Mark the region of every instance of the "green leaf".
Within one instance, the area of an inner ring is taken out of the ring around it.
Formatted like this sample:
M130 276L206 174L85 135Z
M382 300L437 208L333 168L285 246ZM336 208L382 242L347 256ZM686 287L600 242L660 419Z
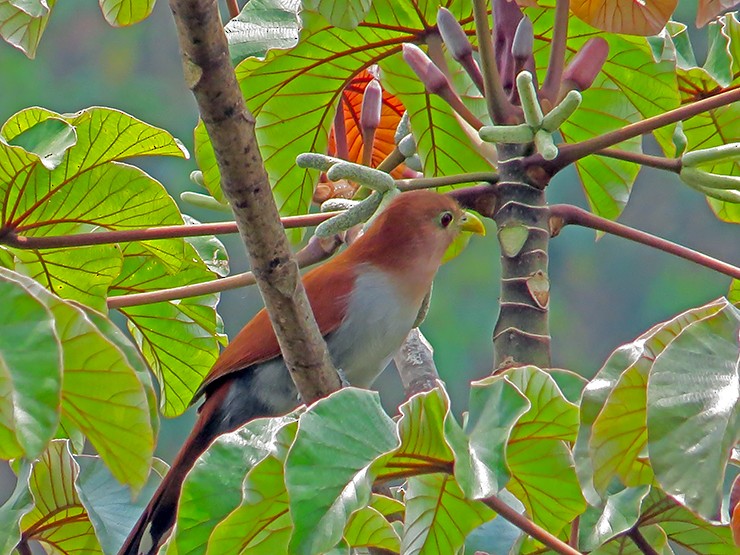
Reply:
M344 531L344 539L352 548L373 547L389 550L395 552L400 551L400 538L389 521L379 512L371 506L367 506L360 509L351 515Z
M221 241L214 236L201 236L186 238L186 240L196 251L200 258L212 272L221 277L227 276L230 271L228 254L225 247ZM183 213L183 219L187 225L196 225L201 222Z
M0 458L9 459L21 457L35 458L43 451L49 441L54 437L59 421L62 385L62 357L60 341L55 331L53 315L50 310L13 277L14 273L0 268L0 383Z
M132 502L132 491L118 481L99 457L79 455L74 457L79 469L75 485L78 496L93 526L97 538L105 553L114 553L122 546L125 539L143 511L148 501L164 475L165 465L160 461L155 461L154 471L150 473L146 484Z
M648 526L652 524L659 524L672 542L697 555L737 555L737 547L734 543L731 530L727 525L720 526L708 522L698 517L671 497L667 496L658 489L653 488L643 502L640 526Z
M233 538L232 524L239 521L245 513L252 514L249 506L260 503L260 493L265 492L276 497L285 486L281 478L278 482L271 479L269 463L255 471L254 481L247 480L242 491L245 474L258 467L268 456L283 460L298 426L294 415L288 415L280 418L262 418L251 421L237 431L219 436L198 460L188 475L183 486L174 537L170 542L169 554L174 548L179 553L202 552L213 530L215 545L232 545L243 538ZM270 525L270 521L252 522L253 532L259 533L260 527ZM225 518L236 509L232 520ZM223 520L223 527L213 528ZM250 530L244 529L244 537L248 536Z
M298 433L286 461L285 480L290 500L290 508L295 528L290 544L290 552L311 554L325 551L333 547L340 539L348 518L353 512L369 503L373 478L369 468L375 459L397 446L394 424L381 407L377 393L353 388L345 388L313 404L300 418Z
M458 457L455 468L455 477L468 497L477 498L487 497L496 494L508 482L510 475L506 462L506 446L516 421L531 407L529 401L510 380L499 376L492 376L471 384L468 418L464 428L469 440L469 461L461 461L460 450L455 450Z
M650 459L656 478L665 492L680 497L682 503L706 519L719 521L725 471L731 449L740 439L740 310L725 301L722 309L682 329L655 361L651 372L647 390L647 427ZM697 483L696 476L702 476L701 484Z
M237 17L228 22L224 28L229 44L231 60L234 65L251 56L264 57L270 49L289 49L296 45L301 28L299 14L302 3L298 0L250 0L244 7ZM351 12L351 8L345 11Z
M462 491L452 475L437 473L413 477L409 479L406 494L406 512L401 547L401 552L408 555L427 554L456 553L462 546L466 537L472 530L496 516L493 510L480 501L466 499Z
M366 16L372 4L372 0L358 0L348 3L343 0L305 0L303 3L303 9L316 11L325 17L333 26L348 30L354 29Z
M154 436L147 393L122 351L97 328L81 308L60 299L47 292L42 286L26 277L0 269L0 275L21 285L53 313L56 332L63 349L62 416L76 428L82 431L108 465L116 478L138 490L144 485L149 471L154 445Z
M0 35L7 42L22 51L28 58L34 59L37 48L48 21L49 16L57 0L31 0L22 3L5 0L0 3Z
M79 467L73 458L67 440L53 440L40 458L33 465L33 470L28 483L34 500L34 508L22 518L21 525L25 537L38 542L57 553L70 553L74 552L90 554L103 553L95 534L93 526L77 492L76 483L79 473Z
M121 312L129 319L128 327L159 382L162 412L166 416L175 416L182 413L190 405L194 393L218 357L221 322L215 310L219 295L207 295L179 300L122 308ZM213 277L190 246L186 244L187 258L182 261L182 269L175 275L171 275L165 265L156 259L144 255L143 251L129 244L124 251L124 264L120 276L112 283L111 294L138 293L210 281Z
M733 279L727 297L729 301L735 305L740 305L740 279Z
M565 399L554 381L544 370L531 366L508 370L502 374L529 400L530 408L518 420L512 430L506 449L506 460L512 476L507 488L523 503L532 520L553 534L559 534L575 517L585 510L585 502L577 479L572 455L566 443L575 440L578 424L578 407Z
M13 138L10 144L21 147L28 152L36 154L46 169L53 170L61 163L64 153L75 144L77 139L75 128L62 119L51 117L35 125Z
M644 555L644 551L635 543L633 539L627 536L620 536L590 552L593 555ZM653 548L654 552L660 555L673 555L673 552L667 542L667 537L664 531L656 525L642 527L639 531L648 544Z
M646 486L621 489L616 493L608 496L602 506L598 507L589 506L580 519L579 526L579 549L587 551L592 551L605 542L630 529L638 522L642 502L648 493L650 488Z
M0 508L0 553L4 555L11 553L21 538L20 520L33 508L33 501L28 482L33 466L27 461L20 462L20 468L16 470L17 479L14 491Z
M0 189L2 213L1 228L29 237L65 235L96 230L122 230L183 223L177 207L161 185L141 170L120 162L132 156L164 155L184 156L182 146L168 133L137 120L121 112L104 108L94 108L71 115L62 115L39 108L28 108L11 117L0 131L7 142L22 141L25 134L49 122L62 121L76 131L77 142L62 152L59 165L50 171L36 155L0 140ZM28 250L13 249L14 257L26 273L36 278L61 295L103 310L107 288L120 269L120 254L114 245L75 248L71 257L69 249ZM151 253L163 260L173 272L178 270L184 257L185 242L181 239L140 243Z
M128 26L139 22L146 18L151 14L156 0L99 0L101 10L106 20L110 25L117 26Z
M277 459L273 456L267 456L254 466L248 473L243 486L244 499L241 505L215 527L209 541L207 553L212 555L249 553L250 554L288 553L288 545L293 528L289 510L288 496L285 486L283 461Z

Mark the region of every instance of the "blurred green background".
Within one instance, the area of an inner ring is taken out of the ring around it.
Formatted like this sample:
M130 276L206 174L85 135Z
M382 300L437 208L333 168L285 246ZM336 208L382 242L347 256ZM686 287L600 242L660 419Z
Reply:
M151 18L129 29L112 29L105 23L95 2L58 2L34 61L9 46L0 42L0 121L21 109L36 105L62 112L72 112L97 104L124 110L145 121L171 131L192 151L192 131L197 118L194 100L184 84L175 33L167 3L159 1ZM730 279L674 257L610 236L597 241L591 230L568 228L552 242L550 263L552 287L551 311L553 364L591 377L614 348L631 340L657 322L726 293ZM493 223L488 221L489 236L474 239L461 257L442 268L435 285L431 309L422 329L434 346L438 368L450 391L456 413L465 409L468 381L488 375L492 362L491 334L497 314L499 253ZM645 169L635 185L632 198L620 221L740 265L738 228L716 220L701 196L681 184L674 175ZM194 161L163 159L136 162L166 186L178 202L181 191L197 189L187 177L196 167ZM219 308L231 337L261 306L256 288L225 292ZM184 417L164 423L157 453L169 460L192 425L192 412ZM548 192L550 201L586 205L574 172L564 172L553 181ZM399 378L389 369L377 384L386 405L392 412L403 397ZM233 273L247 269L243 248L236 237L223 238L230 253ZM184 211L203 221L219 221L224 216L182 206ZM693 21L692 2L682 2L684 20Z

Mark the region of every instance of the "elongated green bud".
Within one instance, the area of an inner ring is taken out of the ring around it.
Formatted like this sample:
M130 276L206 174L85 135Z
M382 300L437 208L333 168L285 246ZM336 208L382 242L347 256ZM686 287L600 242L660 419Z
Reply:
M544 130L551 133L556 131L576 110L580 105L582 100L582 96L577 90L571 90L560 103L555 106L548 114L544 116L541 127Z
M416 145L415 140L411 134L408 135L398 142L398 147L399 151L403 156L407 158L414 155L416 152Z
M373 192L369 197L346 211L323 222L315 229L315 235L319 237L327 237L344 231L352 227L369 219L378 207L382 199L382 195L377 192Z
M365 166L344 161L341 161L327 170L327 177L334 182L343 179L355 182L379 192L385 192L395 187L394 179L387 173Z
M317 169L323 171L327 171L334 165L338 163L344 162L344 160L322 154L314 153L302 153L296 157L296 164L298 167L310 169Z
M688 167L684 166L679 174L681 179L687 184L691 186L697 185L700 187L708 189L733 190L740 190L740 176L723 175L707 172L690 166Z
M729 190L712 188L702 185L702 179L696 180L690 171L687 175L682 169L681 176L682 181L687 185L701 193L707 196L718 200L737 204L740 203L740 191L734 190Z
M495 143L511 143L522 144L531 142L534 138L534 132L529 124L520 124L518 125L504 125L484 126L479 131L479 136L485 141Z
M406 158L405 162L406 166L412 170L419 172L423 172L423 168L419 154L415 154Z
M221 203L211 196L184 190L180 195L181 200L191 205L199 207L226 213L231 213L230 205Z
M683 125L683 121L678 121L674 130L672 137L673 143L676 149L675 154L676 158L682 156L685 152L688 144L688 140L684 132Z
M731 143L710 148L696 150L685 153L682 157L682 163L684 167L694 167L703 164L713 162L735 160L740 159L740 143Z
M542 123L543 115L537 96L537 92L534 86L532 75L527 71L522 71L517 76L516 80L518 93L519 93L521 104L526 122L535 129L539 129Z
M321 212L328 212L341 211L348 210L361 202L355 200L339 198L331 198L322 203L320 209Z
M380 214L381 214L394 198L401 194L401 190L394 188L382 194L382 197L377 207L374 212L367 220L363 228L365 230L370 226L375 218Z
M190 173L190 180L196 184L200 186L205 188L205 183L204 179L203 172L199 170L195 170Z
M535 133L534 142L537 150L545 160L553 160L558 154L558 147L554 144L551 133L544 130L540 130Z
M405 111L402 116L396 129L394 137L394 142L397 146L403 138L404 139L407 135L411 134L410 119L407 111Z

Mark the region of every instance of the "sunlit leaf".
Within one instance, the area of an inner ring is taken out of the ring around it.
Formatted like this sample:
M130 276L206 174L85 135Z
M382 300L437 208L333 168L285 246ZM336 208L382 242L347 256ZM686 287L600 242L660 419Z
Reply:
M33 458L39 455L54 435L59 421L62 381L62 369L61 346L55 330L53 314L20 283L12 279L12 272L0 269L0 298L4 299L0 305L0 458L9 459L25 456Z
M31 0L20 5L10 0L0 0L0 35L5 41L19 49L29 58L33 59L52 10L57 0Z
M203 378L214 364L219 352L221 322L215 310L219 295L207 295L171 301L122 308L121 312L129 319L129 328L149 365L158 377L163 415L174 416L183 412L189 405ZM124 251L124 264L120 275L111 286L111 294L139 293L198 283L211 280L213 276L190 246L186 245L187 258L181 261L182 268L176 275L171 275L162 263L129 244Z
M106 20L110 25L119 26L126 26L134 24L146 18L151 14L156 0L99 0L99 4L102 12Z
M28 152L36 154L47 169L53 170L61 163L64 153L76 143L76 133L75 128L65 121L61 119L50 117L14 137L10 144L21 147Z
M632 537L626 535L622 535L611 540L605 544L590 552L594 555L644 555L644 549L637 545ZM640 527L639 533L646 543L659 555L672 555L674 553L668 544L665 532L657 525Z
M21 538L21 530L20 521L33 507L33 501L28 482L32 469L31 462L23 461L16 470L16 483L15 488L3 505L0 505L0 553L11 553Z
M408 555L454 553L462 546L468 533L478 526L494 517L495 513L482 502L466 499L460 488L451 475L437 473L412 477L409 481L406 491L406 513L404 521L404 532L401 544L401 552Z
M331 24L342 29L351 30L355 28L365 17L372 4L372 0L358 0L348 3L343 0L304 0L303 5L304 9L316 11L323 15Z
M649 492L649 486L642 486L633 488L625 488L607 497L602 507L595 507L589 506L585 512L581 515L579 523L579 546L582 550L591 551L600 545L618 535L632 528L639 520L642 501Z
M352 548L375 547L390 550L396 553L400 548L400 538L389 521L373 507L367 506L353 513L348 522L344 532L344 539Z
M285 49L293 47L297 43L300 30L300 19L298 15L301 5L300 0L252 0L245 4L239 15L228 22L224 29L227 36L232 61L235 65L250 56L264 57L270 49Z
M657 479L666 493L679 497L684 504L706 519L720 520L719 512L722 499L725 470L732 447L740 441L740 309L726 303L721 310L682 329L655 361L651 372L647 390L647 426L650 460ZM703 477L699 485L694 477L698 475Z
M696 18L695 22L697 27L701 27L705 25L721 13L734 7L738 4L737 0L698 0L697 5L698 3Z
M320 553L334 546L340 539L348 518L353 512L369 503L373 477L367 470L376 458L397 446L394 424L381 408L377 393L353 388L345 388L317 402L301 415L297 435L286 461L285 478L295 530L290 542L291 552L302 554Z
M656 34L663 28L670 18L677 5L677 0L652 0L648 2L635 2L631 0L608 0L597 2L586 0L573 0L570 4L570 8L573 14L595 27L610 32L648 36Z
M264 539L259 533L266 527L268 533L278 531L270 528L272 522L269 518L264 520L251 520L241 529L233 528L247 517L272 509L271 501L279 502L285 486L282 477L282 464L277 478L271 473L275 468L272 462L264 463L265 459L274 458L283 461L297 429L296 416L289 415L284 417L255 419L235 432L220 435L198 460L185 481L181 495L174 538L167 552L182 553L203 552L213 531L213 545L209 547L210 553L219 555L237 547L243 542L247 545L256 538ZM255 475L245 481L245 474L253 470ZM262 493L273 496L271 500L262 498Z

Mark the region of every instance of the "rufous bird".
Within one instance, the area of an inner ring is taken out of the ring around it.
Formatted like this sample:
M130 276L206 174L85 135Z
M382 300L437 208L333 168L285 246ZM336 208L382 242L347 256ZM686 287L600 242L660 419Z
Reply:
M304 287L320 330L326 341L331 359L353 386L366 388L370 386L396 353L412 328L447 249L461 230L486 233L480 220L465 213L451 197L428 191L415 191L399 195L374 221L364 234L345 250L303 277ZM299 397L284 362L267 312L263 309L243 328L223 352L196 393L195 398L206 395L193 430L174 460L170 469L120 550L119 555L155 554L174 524L182 483L194 463L216 437L238 428L254 418L288 413L299 404Z

